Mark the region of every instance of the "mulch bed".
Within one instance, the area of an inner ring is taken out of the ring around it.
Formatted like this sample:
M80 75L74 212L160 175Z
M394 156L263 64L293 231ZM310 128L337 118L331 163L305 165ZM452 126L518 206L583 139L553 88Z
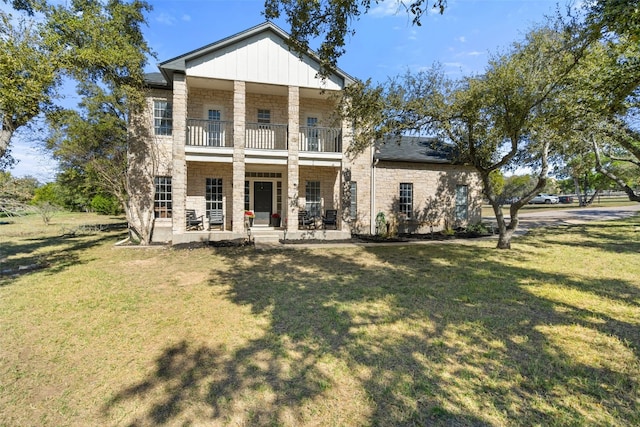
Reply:
M426 240L441 241L457 239L470 239L490 236L490 234L486 234L462 231L457 231L452 235L448 235L440 233L414 234L400 234L394 237L388 237L376 235L353 235L352 239L333 240L311 239L287 240L280 240L280 243L289 245L302 244L313 244L358 243L399 243L420 240Z

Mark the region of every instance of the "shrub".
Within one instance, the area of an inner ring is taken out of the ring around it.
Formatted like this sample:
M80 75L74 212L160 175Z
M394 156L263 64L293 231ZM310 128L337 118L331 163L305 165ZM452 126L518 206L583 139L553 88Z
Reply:
M108 215L117 215L121 213L121 207L119 203L115 197L98 194L91 199L91 207L93 211L99 214Z

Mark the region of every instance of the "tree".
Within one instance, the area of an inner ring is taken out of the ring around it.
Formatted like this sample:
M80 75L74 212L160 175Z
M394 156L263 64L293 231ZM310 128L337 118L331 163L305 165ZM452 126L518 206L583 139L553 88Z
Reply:
M583 32L593 40L585 60L581 63L571 89L567 94L574 106L575 129L579 143L593 151L596 170L624 189L630 200L640 202L640 191L632 186L629 178L620 174L620 162L640 168L640 133L633 123L637 116L640 105L640 0L596 0L587 6L587 14L583 24Z
M567 88L562 95L565 113L565 119L570 125L565 127L564 136L566 140L563 155L568 165L572 167L576 181L576 192L578 192L578 182L593 170L613 181L626 192L631 201L640 201L640 194L629 180L633 175L628 173L628 168L621 168L621 164L633 165L640 173L640 134L634 126L640 103L640 45L631 37L621 36L610 40L595 40L590 46L581 62L572 75Z
M70 4L47 7L47 43L62 52L60 71L78 81L78 92L82 99L78 109L58 110L48 115L48 121L54 130L47 143L65 169L67 178L74 177L70 182L78 183L85 191L87 204L96 194L87 193L87 189L94 189L101 194L115 197L123 207L131 230L142 243L149 244L153 218L153 199L153 177L153 172L146 166L156 164L148 159L154 155L147 147L140 147L143 139L127 133L127 122L144 107L144 79L143 68L151 52L142 35L141 26L144 22L144 14L151 8L146 2L137 0L127 2L120 0L73 0Z
M57 70L59 66L59 55L45 43L45 29L44 24L22 18L15 18L11 15L0 11L0 161L6 156L10 141L16 130L26 125L43 110L51 106L56 88L60 80L60 76Z
M509 52L494 57L483 75L454 81L447 78L439 67L394 79L384 86L371 87L370 82L357 84L348 89L344 109L347 116L353 120L358 131L354 137L353 150L357 151L388 134L425 133L434 135L456 146L452 160L472 165L478 172L483 183L483 191L493 208L500 232L497 248L510 249L511 238L518 225L518 211L546 185L550 154L557 143L555 128L561 111L555 100L585 48L585 40L559 28L546 27L530 32L522 43L515 43ZM505 219L501 206L501 201L492 184L492 175L497 171L522 166L537 170L535 185L520 199L511 204L509 223Z
M82 190L91 189L96 192L91 196L91 200L97 195L114 197L123 209L131 230L142 244L150 243L153 217L153 172L146 167L153 169L156 165L153 148L144 145L145 138L129 135L127 127L133 110L125 90L120 86L113 85L106 89L94 83L85 83L80 85L80 93L82 100L77 110L63 110L49 116L51 126L55 130L48 139L48 146L59 161L62 169L68 172L67 176L74 176L75 180L66 183L74 183Z
M291 28L290 32L292 37L289 41L290 47L301 55L306 54L309 49L309 41L314 38L325 36L318 51L321 68L321 74L328 75L331 70L335 69L338 59L345 51L345 38L356 33L352 24L362 15L367 14L371 7L372 0L325 0L309 1L287 0L265 0L265 7L264 14L267 19L278 19L283 12ZM445 11L447 0L375 0L375 4L386 2L395 2L400 10L405 10L411 18L414 25L420 26L422 18L431 9L437 10L441 14Z

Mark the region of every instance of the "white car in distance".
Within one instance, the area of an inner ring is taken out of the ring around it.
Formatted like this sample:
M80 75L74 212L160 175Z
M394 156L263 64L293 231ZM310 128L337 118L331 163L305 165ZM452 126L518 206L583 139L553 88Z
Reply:
M529 201L529 204L555 204L559 203L559 197L554 195L543 194L539 194Z

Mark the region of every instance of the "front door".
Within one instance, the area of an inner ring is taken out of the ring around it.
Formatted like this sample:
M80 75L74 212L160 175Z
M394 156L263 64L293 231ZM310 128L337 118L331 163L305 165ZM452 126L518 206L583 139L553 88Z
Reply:
M273 186L272 182L260 182L256 181L254 184L254 208L255 214L254 225L269 225L271 212L272 208Z

